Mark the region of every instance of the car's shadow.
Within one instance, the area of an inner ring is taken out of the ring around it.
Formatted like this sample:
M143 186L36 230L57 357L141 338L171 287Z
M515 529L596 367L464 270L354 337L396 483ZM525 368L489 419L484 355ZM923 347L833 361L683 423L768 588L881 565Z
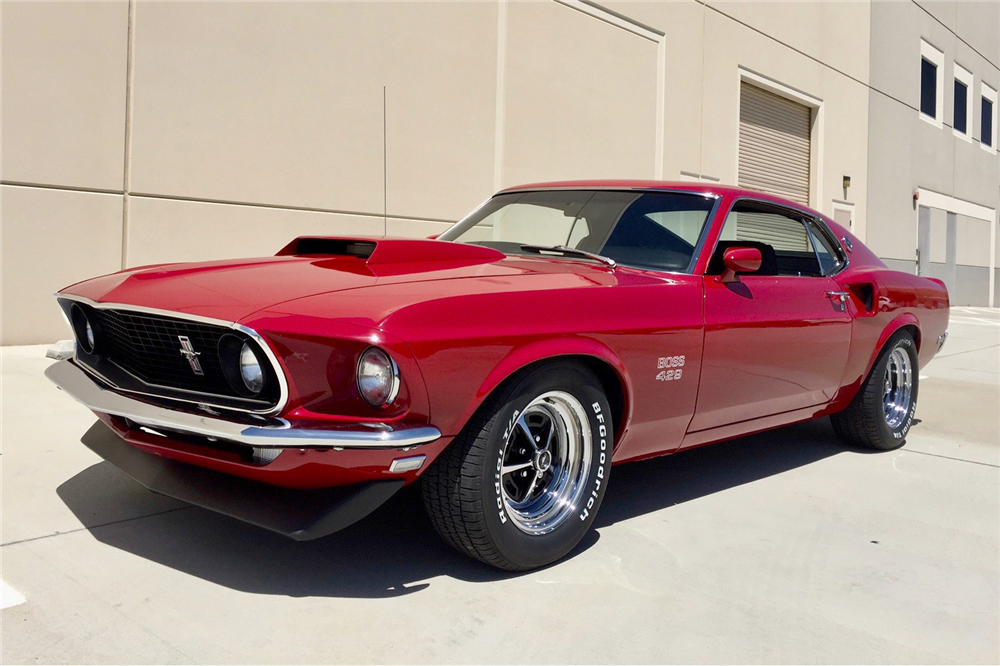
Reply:
M441 541L432 528L415 489L405 489L376 512L346 530L313 542L297 542L201 509L189 507L88 528L98 541L197 577L235 589L255 593L295 596L391 597L423 590L433 577L444 575L471 582L486 582L516 575L491 569L454 552ZM827 418L643 462L616 467L595 527L569 557L576 557L596 543L602 527L731 488L821 460L844 450L835 438ZM98 506L113 506L136 496L123 493L121 483L108 483L120 472L104 461L84 470L58 487L57 494L84 524L94 524Z

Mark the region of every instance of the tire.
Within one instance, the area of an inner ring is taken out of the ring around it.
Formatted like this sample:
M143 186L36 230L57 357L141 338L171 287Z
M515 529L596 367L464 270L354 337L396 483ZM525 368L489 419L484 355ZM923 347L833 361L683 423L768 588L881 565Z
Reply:
M844 411L831 415L831 420L836 433L843 441L857 446L886 451L895 449L903 445L912 424L917 402L919 379L919 369L914 338L904 330L893 335L887 342L880 353L872 369L849 406Z
M614 433L609 403L596 376L584 366L566 362L553 362L528 370L504 384L491 395L455 440L422 476L422 493L427 511L437 532L455 549L487 564L510 571L531 570L551 563L567 555L589 530L600 507L609 479Z

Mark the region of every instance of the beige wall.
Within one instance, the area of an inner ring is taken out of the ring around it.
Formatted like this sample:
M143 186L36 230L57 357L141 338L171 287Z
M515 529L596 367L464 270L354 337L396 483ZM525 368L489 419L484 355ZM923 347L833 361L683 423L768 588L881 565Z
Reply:
M995 90L1000 86L1000 5L993 2L922 2L871 3L871 63L869 109L870 192L868 245L883 258L895 260L892 265L902 270L915 271L916 263L918 213L912 195L919 188L947 196L957 208L965 202L1000 211L1000 156L980 147L980 98L983 82ZM948 278L953 304L989 305L990 247L998 235L996 217L990 222L958 214L952 253L959 272ZM943 52L943 104L940 127L924 120L919 113L921 39ZM973 105L972 122L964 138L953 133L954 77L956 62L974 75L968 98ZM945 209L932 209L929 261L943 265L947 262L949 242Z
M146 263L271 254L297 234L436 235L500 187L528 181L583 177L709 177L732 183L736 179L739 72L750 72L819 101L821 124L814 135L816 208L832 215L843 175L853 177L847 200L855 204L855 229L864 237L868 214L869 33L872 13L867 2L733 3L606 1L601 9L572 0L524 2L244 2L172 3L168 2L2 3L3 344L50 341L68 334L49 294L68 283L92 275ZM984 28L973 26L973 42L996 45ZM969 23L965 13L954 11L941 21Z

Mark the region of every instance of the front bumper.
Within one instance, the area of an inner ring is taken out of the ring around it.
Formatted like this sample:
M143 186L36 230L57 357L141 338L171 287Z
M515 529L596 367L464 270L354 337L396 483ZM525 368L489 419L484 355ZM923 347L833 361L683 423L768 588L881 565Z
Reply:
M329 425L320 427L302 427L281 419L271 419L267 425L249 425L218 418L173 410L129 397L105 388L71 360L60 360L46 369L45 375L62 390L95 412L127 419L139 425L232 442L262 449L305 448L344 449L406 449L435 441L441 437L440 430L430 426L391 426L384 424Z
M405 484L402 479L377 481L330 489L302 490L277 487L151 455L128 444L102 422L96 422L83 437L82 442L99 456L151 491L229 516L300 541L316 539L343 529L368 515L395 494Z

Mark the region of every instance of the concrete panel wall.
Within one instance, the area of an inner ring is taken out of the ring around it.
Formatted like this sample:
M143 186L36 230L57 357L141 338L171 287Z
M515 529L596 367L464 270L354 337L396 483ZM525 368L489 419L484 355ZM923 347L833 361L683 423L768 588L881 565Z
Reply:
M292 239L301 235L347 235L378 236L383 234L383 219L379 217L243 206L142 197L132 197L130 201L130 226L128 236L128 256L134 265L274 255Z
M425 236L438 234L492 193L497 185L571 177L649 177L736 180L739 73L747 71L819 101L815 208L832 215L834 199L854 202L854 228L878 253L912 269L916 238L912 190L921 187L997 208L999 162L978 146L978 121L969 142L925 123L916 116L918 38L926 37L975 74L974 102L981 81L1000 89L997 5L840 2L790 3L608 1L597 7L572 0L525 2L170 3L123 1L71 3L2 3L2 17L3 342L42 342L66 335L47 294L73 280L141 263L269 254L299 233ZM982 264L982 228L958 226L960 251ZM951 103L949 63L945 85L946 106ZM853 179L849 192L840 187L845 174Z
M910 262L915 257L917 237L917 215L912 193L919 188L947 195L956 209L966 202L994 210L1000 208L1000 158L980 146L980 94L983 81L991 86L1000 76L1000 16L996 3L932 3L923 2L871 3L871 88L869 118L869 217L867 243L879 256ZM998 223L957 216L954 255L956 268L951 286L953 303L989 304L991 226ZM921 38L943 52L943 107L939 112L941 128L923 120L919 113ZM969 92L973 121L966 136L953 132L955 63L973 73L973 84ZM946 263L945 211L932 210L931 262Z
M869 73L869 51L868 46L870 17L867 2L761 2L745 1L707 2L710 9L727 16L786 45L790 48L862 82L867 82Z
M916 261L906 261L890 259L883 259L883 261L886 265L890 269L911 274L916 274Z
M868 90L865 85L778 42L746 27L721 13L705 10L705 43L713 45L713 57L704 63L702 160L703 172L721 177L723 183L736 181L739 108L739 72L741 68L793 89L818 100L821 106L821 126L814 135L813 150L819 154L818 167L811 176L819 185L819 194L810 204L832 217L834 199L844 199L843 176L848 175L853 179L847 199L855 204L855 228L863 237L867 215L867 136ZM865 39L858 35L857 40L863 44Z
M990 228L990 221L958 215L956 228L956 264L974 267L990 267L990 247L991 243Z
M957 265L954 284L949 285L949 294L950 304L954 306L982 306L988 304L989 292L989 282L990 272L988 268Z
M2 31L2 181L34 183L122 191L125 132L128 2L121 1L98 3L3 2L0 8Z
M394 214L454 220L478 202L492 188L497 40L497 7L487 3L341 3L139 3L135 16L135 72L131 170L133 191L215 200L275 204L382 215L384 205ZM383 86L386 124L383 128Z
M654 178L656 168L657 43L566 6L555 2L539 3L514 2L508 6L507 27L509 49L506 53L502 171L502 186L547 180L595 177Z
M58 289L87 278L116 271L121 268L122 216L122 195L82 192L4 185L0 189L3 222L0 249L3 314L0 344L16 344L28 341L51 341L68 337L68 329L52 296Z

